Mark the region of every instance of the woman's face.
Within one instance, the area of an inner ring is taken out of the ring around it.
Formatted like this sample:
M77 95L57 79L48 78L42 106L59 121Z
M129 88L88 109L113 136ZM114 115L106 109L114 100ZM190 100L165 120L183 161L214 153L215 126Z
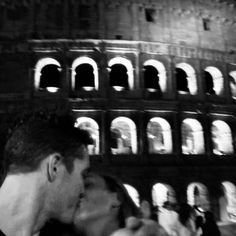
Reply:
M115 193L110 192L107 188L105 182L103 178L97 175L93 174L90 175L85 181L85 195L84 199L81 200L80 205L77 210L74 217L74 224L76 228L80 228L84 225L86 224L87 228L90 222L93 222L99 219L99 220L103 217L107 217L111 213L112 207L118 201L117 198L117 194Z

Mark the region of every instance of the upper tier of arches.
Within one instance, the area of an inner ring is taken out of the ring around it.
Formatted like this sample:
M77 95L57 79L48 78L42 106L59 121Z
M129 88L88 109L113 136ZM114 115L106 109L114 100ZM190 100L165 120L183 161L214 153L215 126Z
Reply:
M177 95L184 96L188 95L197 96L205 94L205 96L224 97L227 90L229 90L233 100L236 100L236 69L229 70L227 76L215 65L203 67L197 71L191 63L183 62L176 63L171 69L173 75L171 76L167 65L162 61L154 59L146 59L141 65L139 70L136 65L134 65L130 59L124 56L115 56L107 60L106 73L101 73L102 68L93 58L86 56L81 56L75 59L70 66L70 77L66 79L71 91L77 92L88 91L99 91L107 87L116 91L116 92L141 90L146 91L151 94L158 94L163 95L174 90ZM66 70L59 61L54 58L46 57L38 60L35 65L34 82L34 87L36 91L46 91L54 93L64 89L62 80Z

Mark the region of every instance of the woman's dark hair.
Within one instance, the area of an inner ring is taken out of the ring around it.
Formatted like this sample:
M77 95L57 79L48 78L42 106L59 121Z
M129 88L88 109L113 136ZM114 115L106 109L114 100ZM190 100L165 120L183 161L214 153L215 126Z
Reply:
M118 199L121 203L118 216L119 220L119 225L120 227L124 227L126 218L133 216L139 217L142 215L141 214L138 207L135 204L129 195L126 189L122 183L114 177L113 176L105 175L100 175L104 180L107 188L110 192L117 193Z
M189 219L192 213L194 212L192 207L186 203L182 203L184 204L181 204L178 212L179 214L179 221L185 226L186 226Z
M200 216L196 216L195 223L196 229L200 228L201 227L202 227L204 221L203 217L199 215Z

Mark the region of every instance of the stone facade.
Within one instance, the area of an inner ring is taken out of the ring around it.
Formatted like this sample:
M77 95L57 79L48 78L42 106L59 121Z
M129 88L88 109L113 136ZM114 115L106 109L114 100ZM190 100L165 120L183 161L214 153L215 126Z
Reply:
M99 171L106 171L119 176L125 183L129 183L137 189L142 199L151 200L151 189L156 182L165 183L173 187L178 201L186 201L186 191L188 184L199 181L207 187L212 208L219 217L219 199L222 195L221 183L226 180L235 183L236 172L235 168L236 106L230 88L229 72L236 71L236 1L211 0L207 1L175 0L162 1L126 0L115 1L103 0L83 0L77 1L49 0L0 0L0 124L1 134L0 138L3 144L9 118L20 111L32 109L46 103L48 108L59 109L64 105L60 102L65 99L70 101L76 117L84 116L92 118L98 123L100 130L100 154L91 156L92 162ZM110 125L113 119L120 116L126 116L133 120L137 129L137 153L130 155L112 155L110 151ZM164 118L171 124L173 143L173 152L169 154L148 154L146 127L149 119L156 116ZM85 56L91 58L98 64L98 89L94 91L74 91L71 87L72 62L77 58ZM35 77L36 63L43 58L54 58L61 64L62 81L60 91L54 94L35 89ZM181 150L181 122L186 118L193 118L201 122L204 133L205 153L200 155L184 155ZM121 57L129 60L133 66L134 84L131 90L115 91L109 85L109 77L108 62L115 57ZM228 123L232 131L234 150L232 155L214 156L210 130L212 121L220 119ZM166 70L166 90L160 94L147 91L144 86L143 63L150 59L162 62ZM190 64L195 70L197 81L197 94L179 94L176 89L175 67L180 63ZM223 91L219 96L206 94L203 74L205 67L214 66L221 71L223 78Z

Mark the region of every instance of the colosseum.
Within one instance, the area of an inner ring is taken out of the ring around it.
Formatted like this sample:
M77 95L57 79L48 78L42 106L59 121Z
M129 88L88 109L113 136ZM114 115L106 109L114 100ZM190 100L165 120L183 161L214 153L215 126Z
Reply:
M95 144L88 146L92 165L99 171L112 173L121 179L138 204L144 199L149 201L155 210L167 201L175 203L185 202L206 210L212 210L220 223L225 224L236 221L236 0L88 0L0 0L0 138L3 142L9 118L14 116L18 111L31 109L45 103L50 108L56 109L62 105L61 101L66 99L72 106L76 127L88 130L93 138Z

